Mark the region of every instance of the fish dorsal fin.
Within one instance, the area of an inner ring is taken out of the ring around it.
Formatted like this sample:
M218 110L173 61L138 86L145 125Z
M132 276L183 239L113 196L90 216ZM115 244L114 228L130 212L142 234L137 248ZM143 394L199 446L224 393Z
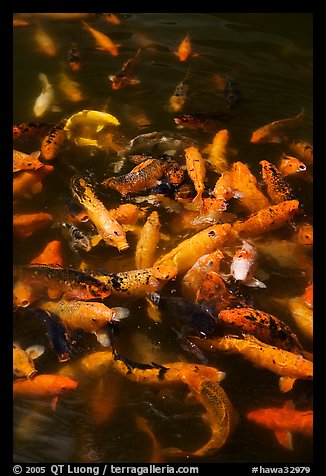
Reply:
M31 345L33 346L29 346L25 351L30 358L34 360L41 356L44 352L45 351L45 347L42 345Z
M294 410L295 408L294 404L292 400L289 400L284 403L284 407L282 408L289 410Z
M56 409L57 404L58 400L58 396L55 396L51 401L51 407L54 412Z
M282 376L284 377L280 377L279 381L279 385L280 391L284 393L289 391L292 389L295 382L295 379L290 377Z
M281 445L287 449L293 450L292 438L292 434L290 432L286 431L282 430L284 431L275 431L274 433L278 441Z

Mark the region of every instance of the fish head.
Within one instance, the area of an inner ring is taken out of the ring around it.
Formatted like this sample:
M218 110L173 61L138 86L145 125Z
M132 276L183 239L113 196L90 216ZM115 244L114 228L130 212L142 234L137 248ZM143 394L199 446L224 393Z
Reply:
M53 387L55 391L55 393L62 393L68 390L74 390L78 387L78 382L74 380L69 377L63 376L55 376L58 377L54 380L53 385Z

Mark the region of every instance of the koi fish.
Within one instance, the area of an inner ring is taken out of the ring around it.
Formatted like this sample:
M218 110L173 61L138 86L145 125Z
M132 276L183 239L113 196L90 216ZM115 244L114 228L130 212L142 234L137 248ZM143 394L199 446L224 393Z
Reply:
M229 140L229 132L226 128L216 133L214 137L213 142L202 151L204 153L208 153L208 160L213 169L217 173L222 174L228 170L229 166L227 158L227 148Z
M269 206L270 204L268 199L261 191L258 187L256 177L251 173L249 168L243 162L238 161L232 164L232 173L231 177L233 190L236 190L238 200L242 207L246 209L249 213L254 213Z
M148 460L149 463L165 463L166 459L163 455L163 450L155 435L150 426L148 420L143 417L139 415L135 415L135 421L137 426L139 430L147 435L150 441L152 446L152 450L150 458Z
M58 301L43 301L38 304L38 307L43 310L48 311L58 316L65 327L72 330L76 330L81 329L85 332L94 333L98 339L100 343L104 342L108 346L108 342L104 341L102 338L103 333L101 332L106 325L111 322L115 322L125 318L129 315L129 310L121 307L114 307L110 308L102 303L95 302L73 301L60 300Z
M169 155L167 159L164 158L164 174L166 177L169 184L176 185L181 185L184 180L185 176L182 166L177 162L173 160ZM163 155L162 158L164 157Z
M39 25L35 31L35 40L40 50L46 55L50 57L55 57L58 53L58 49L57 44L47 32Z
M296 154L302 159L304 163L308 166L312 165L313 161L313 146L309 143L304 141L298 140L288 140L287 142L287 146L290 151Z
M78 102L86 100L85 96L81 90L80 84L76 81L71 79L63 72L62 72L60 73L59 74L59 81L58 86L66 98L68 100L72 102Z
M40 151L36 151L30 154L26 154L22 152L15 150L13 150L13 172L17 172L23 170L36 170L43 166L44 164L38 160L39 157L41 153Z
M204 309L199 305L186 299L179 297L165 296L161 296L157 293L152 293L148 295L151 300L158 308L162 312L161 314L171 323L176 322L178 326L186 328L188 334L195 331L196 335L206 336L213 333L216 327L214 318L211 313Z
M107 245L117 247L119 251L123 251L129 248L126 238L126 234L121 225L115 220L111 218L109 212L101 201L96 197L94 185L88 180L77 175L71 178L70 187L74 196L85 208L90 219L95 226L99 234Z
M117 383L112 381L111 376L105 375L96 381L90 390L90 393L88 397L88 405L92 421L96 426L107 422L112 415L114 411L119 405L121 396L119 390Z
M25 239L31 236L37 231L48 225L53 222L53 216L47 213L39 212L41 213L25 214L15 214L13 217L13 234L21 239Z
M185 149L185 154L187 171L189 176L193 182L197 193L196 197L192 200L193 204L200 205L202 204L202 196L205 187L204 182L206 174L206 169L205 165L204 160L197 147L192 146Z
M189 269L182 279L182 295L187 299L195 300L199 289L202 283L205 279L208 272L213 271L218 272L220 267L220 261L224 257L223 253L219 250L199 257L192 267Z
M153 187L164 174L164 169L162 163L159 159L148 159L134 167L128 174L117 177L110 177L102 182L102 186L106 188L112 188L123 195L130 193L135 193Z
M304 224L299 225L296 230L295 233L295 241L301 245L313 245L313 227L311 224L307 223L302 223Z
M253 132L250 141L252 143L263 143L270 142L279 143L286 139L286 132L296 126L302 124L304 115L304 107L301 112L293 118L279 120L263 126Z
M228 76L227 79L224 89L224 96L228 109L234 109L238 107L240 102L242 101L242 94L239 87L237 83L232 77Z
M226 287L226 285L222 277L216 271L207 271L204 278L196 292L196 302L206 309L210 310L214 316L217 316L222 310L227 309L233 306L235 301L238 305L237 298L234 293ZM220 326L217 319L214 319L219 326L215 327L219 330Z
M233 188L233 172L229 171L223 173L217 180L214 187L213 191L214 199L215 197L214 204L215 208L220 211L226 211L228 204L226 202L236 195L239 196ZM242 195L240 192L240 198Z
M254 273L256 269L257 265L257 255L254 247L247 241L243 241L242 245L236 252L233 257L230 269L230 273L236 281L240 281L247 286L255 287L266 288L265 284L254 277Z
M66 234L69 239L69 246L73 251L78 253L78 249L88 252L92 249L92 245L90 240L88 236L82 232L75 226L69 223L62 222L60 223L55 223L52 227L56 228L60 227L66 230Z
M186 127L193 129L202 129L207 132L211 131L211 132L215 131L222 123L229 121L231 117L228 113L220 111L216 111L208 113L203 113L185 114L174 118L174 122L179 126Z
M81 21L83 25L91 34L95 40L97 47L98 50L107 51L113 56L118 56L119 52L118 48L121 45L113 43L111 39L106 35L99 31L89 26L84 20Z
M103 19L107 22L112 24L117 25L121 24L121 21L119 17L113 13L106 13L102 14Z
M111 294L109 288L102 282L89 274L69 268L63 268L60 266L36 264L30 265L14 266L14 276L25 282L44 288L52 289L64 293L64 298L68 300L73 299L87 300L94 299L102 299Z
M33 361L43 354L45 349L44 346L39 345L35 345L31 346L24 350L19 346L17 344L13 344L13 373L18 377L32 378L37 372Z
M299 200L288 200L260 210L252 215L244 221L239 220L235 221L232 225L233 230L241 236L244 237L251 237L274 230L281 227L288 221L293 218L298 211L299 207Z
M232 225L224 223L226 224L219 224L206 228L193 236L183 241L176 247L166 254L161 256L153 265L156 266L173 264L178 269L178 274L182 274L192 267L198 259L205 254L213 252L220 248L230 236Z
M31 379L27 379L23 378L15 380L13 384L13 394L14 398L20 397L37 398L51 398L51 406L53 410L55 410L59 395L69 390L74 390L78 387L78 382L68 377L55 375L56 374L40 374L42 375L37 375Z
M40 293L31 285L23 281L17 280L13 286L13 300L14 306L21 307L27 307L35 301L40 298Z
M36 117L41 117L49 110L53 107L55 97L53 88L51 84L50 84L46 75L41 72L38 77L42 84L42 92L37 98L35 102L33 110Z
M175 266L171 263L168 265L153 265L153 267L149 268L133 270L123 272L103 274L96 274L95 277L104 283L110 290L113 296L145 297L147 293L155 292L161 289L166 283L168 281L176 277L177 271Z
M160 230L161 225L157 211L153 211L148 217L142 229L141 234L138 241L136 246L135 257L135 264L138 269L143 269L152 266L155 260L154 258L157 246L159 241L161 237Z
M310 341L314 340L313 339L313 311L311 307L307 306L304 296L298 296L288 299L280 298L274 299L278 302L283 306L288 308L295 323L297 327L303 336Z
M69 50L68 55L68 63L70 67L71 71L75 72L80 71L81 67L81 59L80 52L78 48L77 43L73 41Z
M36 194L40 192L43 188L43 180L47 175L53 171L54 167L49 165L45 165L37 170L26 171L22 171L14 177L13 182L13 199L21 197L30 198L32 194Z
M30 264L37 264L54 265L63 266L62 243L58 240L53 240L48 242L40 254L31 261Z
M182 81L178 83L172 95L169 100L168 109L171 112L178 112L182 110L186 102L188 96L189 88L189 79L190 75L188 70L186 74Z
M120 71L113 75L108 76L112 83L112 89L116 90L121 89L129 85L134 85L139 84L139 80L132 78L134 68L138 62L140 54L143 49L139 48L134 56L126 61L123 65Z
M249 308L238 308L228 309L221 311L216 319L216 323L220 325L229 332L240 332L252 335L263 342L293 353L300 355L303 353L303 349L296 334L282 321L276 317L260 310Z
M196 56L198 54L194 55L193 55L191 41L188 33L181 42L178 47L177 51L173 52L179 59L182 62L186 61L191 55Z
M34 137L43 136L53 127L53 124L46 123L42 122L29 122L27 123L22 123L18 125L13 125L13 141L18 140L30 138Z
M57 157L66 147L68 142L66 131L62 125L55 125L48 133L44 138L41 145L41 155L42 159L46 161L50 161Z
M278 170L276 166L265 160L259 162L262 168L261 172L263 180L266 185L266 189L267 193L273 204L281 203L287 200L293 200L296 198L292 190L284 178L283 174Z
M228 335L220 338L212 339L202 339L194 336L191 340L198 346L211 351L219 350L241 355L257 367L266 369L280 376L279 383L280 392L287 392L291 390L294 384L297 379L313 380L313 363L299 355L262 342L249 334L243 334L243 338Z
M167 448L162 451L165 456L184 457L200 457L216 453L221 448L225 445L229 438L236 428L237 420L237 414L232 404L223 388L215 382L197 375L195 376L192 375L183 381L187 384L191 393L201 405L205 408L205 412L202 416L203 421L208 424L211 432L211 436L207 443L195 451L187 451L176 448Z
M248 420L253 422L266 428L272 430L279 443L287 449L293 450L292 437L292 433L302 433L310 438L313 433L313 410L295 410L292 400L285 402L283 407L262 408L250 411L246 416Z
M67 331L60 319L57 315L51 312L42 310L43 309L36 309L36 315L40 317L45 327L47 337L51 348L56 355L59 362L65 362L70 359L71 349L71 345Z
M285 154L283 153L278 167L279 171L285 176L286 176L306 171L307 169L306 165L302 162L296 158Z

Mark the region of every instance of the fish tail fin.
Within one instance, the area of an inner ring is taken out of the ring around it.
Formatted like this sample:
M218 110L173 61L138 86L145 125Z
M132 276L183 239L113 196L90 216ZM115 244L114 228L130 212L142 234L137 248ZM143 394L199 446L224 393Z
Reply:
M274 433L278 441L281 445L287 449L293 450L292 438L292 434L290 432L286 431L275 431Z
M297 114L296 119L301 120L303 120L305 112L305 107L302 107L301 111Z
M114 316L112 320L115 321L119 321L129 316L129 309L122 307L112 307L114 308L110 308L115 312Z

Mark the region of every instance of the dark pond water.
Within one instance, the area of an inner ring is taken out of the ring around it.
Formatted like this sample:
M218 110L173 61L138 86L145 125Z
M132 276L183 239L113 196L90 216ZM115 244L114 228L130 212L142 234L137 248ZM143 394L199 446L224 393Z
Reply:
M294 117L304 108L304 122L295 132L295 137L312 143L312 14L247 13L119 13L120 24L113 24L98 16L87 18L89 25L107 35L120 46L118 57L96 49L94 39L78 20L53 20L30 14L23 16L31 25L14 28L13 87L13 112L14 124L39 120L49 123L57 123L84 109L110 112L120 120L119 133L127 142L142 132L166 131L181 133L198 143L201 149L212 141L213 134L202 130L178 129L173 119L177 114L166 109L170 98L178 83L190 72L189 96L182 113L210 112L218 110L228 112L222 90L217 86L229 73L238 83L244 97L227 126L237 155L231 161L239 160L249 165L252 172L260 181L260 160L265 159L277 165L283 151L282 144L251 144L249 140L254 129L276 120ZM59 398L56 410L52 410L48 401L26 399L14 400L14 462L150 462L152 445L148 436L137 427L134 416L144 416L162 447L175 446L193 452L209 439L209 428L200 417L203 408L186 402L186 388L160 388L135 383L110 371L104 379L81 380L78 389ZM182 458L174 461L224 463L239 462L292 463L303 464L312 462L312 439L301 433L293 433L293 450L280 446L272 431L249 422L245 416L253 408L281 406L290 399L298 409L312 408L312 382L298 380L290 393L279 392L278 376L266 370L259 369L238 356L206 353L208 364L227 373L222 386L239 415L238 426L227 442L219 451L201 458ZM15 202L15 214L50 212L56 221L62 221L66 203L71 197L68 180L74 173L69 164L81 172L91 171L99 181L112 173L112 162L117 161L115 152L73 145L53 161L54 170L46 179L41 192ZM183 349L169 325L158 325L148 317L146 301L141 298L115 303L129 308L130 316L119 323L118 348L125 357L142 363L183 361L198 362L196 356ZM59 239L63 245L64 266L78 269L83 260L92 271L116 272L135 268L134 255L137 237L128 231L129 250L119 253L116 248L99 245L88 252L74 253L59 229L46 227L28 238L14 240L14 264L28 264L50 240ZM311 352L311 345L298 330L287 309L276 304L274 298L300 296L310 280L299 265L281 267L262 258L261 267L267 278L267 288L247 288L246 292L253 298L254 307L278 316L294 329L306 349ZM55 373L63 366L49 347L45 331L40 322L20 311L14 314L14 340L24 348L34 344L44 344L45 352L35 363L39 373ZM141 83L114 91L109 80L140 47L144 48L134 76ZM48 111L39 119L33 113L34 104L41 91L40 73L44 73L54 88L56 105L60 110ZM162 230L172 241L160 241L158 257L194 231L170 229L171 213L161 212ZM304 209L306 223L312 223L312 183L290 178ZM72 361L102 348L93 334L84 334L76 342ZM79 83L84 98L78 102L71 101L59 87L61 72ZM36 31L41 27L56 43L57 53L49 57L36 42ZM68 68L67 57L72 41L76 41L81 55L81 70L74 73ZM183 63L173 53L189 32L193 54ZM14 143L14 148L27 153L39 149L41 143L36 139ZM268 234L268 238L288 239L292 230L282 229ZM151 124L140 128L132 117L143 113ZM167 294L179 292L178 281L170 283L162 292ZM119 197L115 194L113 199L104 198L108 208L120 205ZM95 407L102 409L106 416L97 420ZM208 172L209 183L214 183L215 173Z

